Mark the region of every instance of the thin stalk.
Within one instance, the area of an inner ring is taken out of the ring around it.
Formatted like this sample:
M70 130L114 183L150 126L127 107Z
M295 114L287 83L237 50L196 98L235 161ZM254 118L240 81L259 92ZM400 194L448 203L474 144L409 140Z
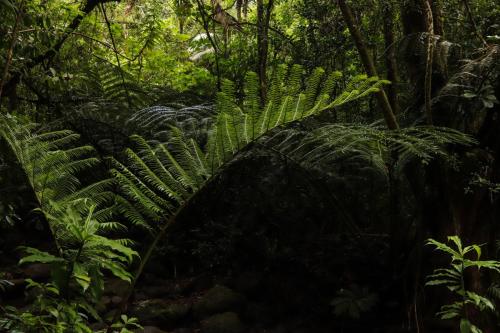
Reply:
M339 6L346 24L352 37L366 72L370 76L378 76L377 70L373 59L369 52L360 30L350 7L345 0L337 0ZM376 95L388 128L391 129L399 129L399 124L385 92L381 87Z
M465 288L464 269L465 271L464 264L464 258L462 258L461 265L461 288L463 293L462 298L462 307L464 315L464 318L468 320L468 317L466 309L466 299Z
M202 0L196 0L202 21L203 27L208 38L214 50L215 62L216 62L217 82L217 88L220 92L221 86L221 77L219 65L218 47L209 30L209 25L204 8L204 3L203 5Z
M67 301L69 301L70 295L70 291L69 293L70 288L71 278L74 271L75 266L82 252L85 242L82 242L73 261L71 263L70 269L68 272L65 285L65 289L64 293Z
M112 32L110 23L108 19L104 4L100 3L101 10L103 14L105 21L110 37L112 43L113 49L119 70L122 81L122 85L124 90L125 90L127 99L128 107L130 108L132 104L131 101L129 92L125 82L125 80L119 57L119 53L117 49L114 37Z
M471 25L472 25L474 32L476 35L480 40L484 46L488 46L488 43L480 33L472 13L468 0L462 0L463 3L469 20Z

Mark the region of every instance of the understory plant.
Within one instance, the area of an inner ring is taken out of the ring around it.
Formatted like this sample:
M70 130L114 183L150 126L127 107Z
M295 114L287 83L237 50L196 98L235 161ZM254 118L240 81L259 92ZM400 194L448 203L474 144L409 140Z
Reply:
M130 246L131 240L113 237L114 231L125 228L119 223L111 221L112 215L112 193L108 191L109 181L104 180L83 187L78 175L83 171L96 166L100 161L93 156L93 147L78 145L79 136L71 131L38 132L35 124L21 122L17 117L1 115L0 120L0 139L9 147L33 192L38 205L34 210L47 225L53 240L53 251L47 252L29 247L19 248L25 254L18 264L42 263L50 266L52 279L47 283L40 283L27 279L27 293L32 295L33 300L27 308L20 310L10 307L2 308L0 328L10 332L85 333L93 331L87 325L90 320L99 321L100 319L95 307L104 288L104 275L108 273L120 279L130 282L132 278L127 268L138 254Z
M472 145L474 141L464 134L449 129L424 127L391 131L374 126L351 124L330 124L306 134L287 131L287 127L324 113L335 112L338 107L378 91L387 81L363 75L354 76L343 92L337 93L337 83L343 74L336 72L328 74L318 67L308 78L304 78L302 66L295 65L291 67L279 66L269 87L269 92L265 101L260 100L257 73L248 73L243 87L239 91L231 81L224 81L217 96L216 111L205 142L199 142L189 133L171 125L166 141L148 140L138 135L131 136L132 147L125 150L125 159L111 158L112 171L121 192L119 207L120 212L136 225L144 226L156 235L142 258L127 296L123 298L122 310L145 266L162 237L176 221L177 217L204 188L212 182L239 153L255 145L283 154L305 168L315 167L322 163L335 163L337 156L349 156L359 161L366 161L385 171L393 156L401 156L399 163L404 164L411 158L419 158L425 163L437 156L447 155L445 146L452 144ZM172 114L153 111L142 113L134 120L139 123L151 123L172 120ZM238 97L238 90L244 97Z
M473 308L480 312L495 311L495 304L487 297L469 289L466 283L466 274L474 270L480 270L482 269L500 272L500 261L492 260L480 260L482 252L480 245L473 244L468 246L463 245L461 239L457 236L448 236L448 245L429 238L426 244L433 247L438 251L448 255L450 259L449 267L435 269L433 273L429 276L425 286L442 286L447 288L453 294L456 299L453 303L443 305L437 314L442 320L455 319L459 320L461 333L481 333L482 331L476 324L471 322L468 313L469 308Z
M27 255L22 262L43 262L53 265L53 284L62 299L68 303L75 299L85 299L89 305L85 313L93 315L92 304L102 287L103 270L132 283L113 321L119 322L121 313L154 250L171 225L175 223L179 214L212 182L239 153L255 145L280 153L304 168L314 168L321 164L327 166L337 162L339 157L366 162L385 173L389 164L399 163L403 165L410 159L416 157L425 163L434 157L447 155L445 146L453 144L473 145L473 140L459 132L447 129L426 127L389 131L376 126L352 124L328 124L312 130L297 131L286 127L328 112L335 112L338 107L378 91L386 81L363 75L353 77L343 92L337 93L337 83L342 75L337 72L327 74L319 67L306 79L302 67L296 65L291 67L281 66L277 68L265 101L260 100L258 76L248 72L245 83L240 92L231 81L224 81L217 98L216 109L204 142L199 142L192 134L175 126L170 126L165 142L149 141L138 135L133 135L130 140L132 146L121 155L110 158L112 179L104 179L83 187L79 177L82 172L99 167L100 163L91 146L78 146L79 136L71 131L38 132L36 125L22 123L14 116L1 116L0 135L11 149L33 190L42 218L46 221L54 239L56 253L48 253L29 248L24 249ZM130 240L112 238L114 231L126 228L123 224L111 221L123 215L130 223L150 231L155 236L140 260L136 273L127 273L127 266L138 254L130 249ZM145 112L136 120L140 123L165 121L165 114ZM113 332L116 327L110 325L107 332Z

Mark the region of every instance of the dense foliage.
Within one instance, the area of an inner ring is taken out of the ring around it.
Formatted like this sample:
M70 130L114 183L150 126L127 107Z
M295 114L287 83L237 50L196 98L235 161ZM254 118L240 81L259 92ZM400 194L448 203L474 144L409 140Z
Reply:
M500 330L500 228L500 5L494 1L472 0L338 1L277 0L0 0L0 283L0 331L13 332L191 332L493 332Z

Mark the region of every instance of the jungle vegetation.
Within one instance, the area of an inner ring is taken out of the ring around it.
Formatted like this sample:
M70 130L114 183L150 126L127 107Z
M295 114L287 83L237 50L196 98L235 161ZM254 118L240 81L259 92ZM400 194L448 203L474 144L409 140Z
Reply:
M430 332L491 333L500 331L500 2L485 0L0 0L0 332L22 333L163 332L241 333L248 332Z

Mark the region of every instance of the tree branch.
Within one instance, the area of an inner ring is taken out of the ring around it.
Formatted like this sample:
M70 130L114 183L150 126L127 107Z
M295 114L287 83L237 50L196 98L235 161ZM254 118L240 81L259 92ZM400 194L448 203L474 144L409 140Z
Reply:
M5 91L11 94L15 93L15 90L21 78L21 73L31 69L41 64L46 61L51 61L60 50L67 39L79 26L86 15L93 11L99 4L110 2L119 2L122 0L87 0L82 4L82 8L80 13L74 17L59 40L48 50L42 54L34 58L27 62L22 70L16 71L5 85Z

